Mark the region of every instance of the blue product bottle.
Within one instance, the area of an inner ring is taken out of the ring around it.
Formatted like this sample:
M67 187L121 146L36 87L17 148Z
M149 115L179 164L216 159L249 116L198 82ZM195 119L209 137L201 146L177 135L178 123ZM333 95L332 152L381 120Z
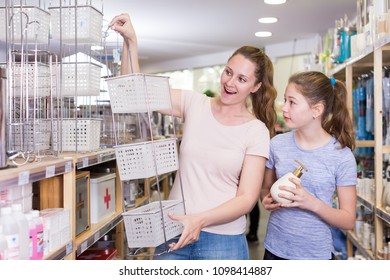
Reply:
M366 131L373 135L374 132L374 88L373 79L371 76L366 82Z

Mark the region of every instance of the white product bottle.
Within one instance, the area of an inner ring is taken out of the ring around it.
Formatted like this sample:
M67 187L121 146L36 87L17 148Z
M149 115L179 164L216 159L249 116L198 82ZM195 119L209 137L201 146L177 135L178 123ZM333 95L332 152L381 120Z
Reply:
M294 172L289 172L277 180L271 187L270 192L273 199L277 202L285 204L288 204L292 202L291 200L285 198L279 197L279 193L290 194L292 194L291 193L285 190L280 190L279 188L280 186L284 186L296 188L295 184L289 180L289 178L293 178L300 181L300 177L302 176L303 172L303 170L307 171L306 167L301 163L299 161L295 160L299 165L300 166L293 171Z
M12 208L13 214L18 224L19 228L19 242L20 248L19 259L24 260L28 260L30 256L29 255L29 228L27 219L25 215L22 211L22 205L20 204L12 204Z
M17 222L14 216L13 216L11 207L5 207L1 208L1 214L0 221L3 228L3 234L5 237L7 241L8 247L8 259L11 260L18 260L19 258L20 247L19 244L19 227Z
M3 234L3 228L1 224L0 226L0 260L7 260L8 258L8 244L6 239L4 235Z

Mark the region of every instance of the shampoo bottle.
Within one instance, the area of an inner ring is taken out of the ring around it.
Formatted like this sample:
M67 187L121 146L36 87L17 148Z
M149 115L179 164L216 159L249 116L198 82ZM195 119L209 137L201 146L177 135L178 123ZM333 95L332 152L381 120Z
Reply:
M293 202L290 200L285 198L279 197L279 193L290 194L290 192L284 190L280 190L279 187L282 186L286 186L296 188L295 184L289 180L289 178L293 178L300 181L300 177L302 176L303 172L303 170L307 171L306 167L301 163L299 161L295 160L299 165L298 169L297 167L293 172L290 172L286 174L277 180L271 187L270 192L272 197L275 201L280 203L287 204Z

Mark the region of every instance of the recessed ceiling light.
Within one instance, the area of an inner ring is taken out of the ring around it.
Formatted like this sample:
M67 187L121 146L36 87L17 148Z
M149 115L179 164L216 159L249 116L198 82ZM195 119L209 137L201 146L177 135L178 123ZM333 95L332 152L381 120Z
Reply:
M267 31L259 31L261 32L256 32L255 35L257 37L268 37L272 36L272 33Z
M274 23L278 21L278 19L274 17L262 17L264 18L259 18L258 21L260 23Z
M264 0L264 3L273 5L282 4L286 3L286 0Z

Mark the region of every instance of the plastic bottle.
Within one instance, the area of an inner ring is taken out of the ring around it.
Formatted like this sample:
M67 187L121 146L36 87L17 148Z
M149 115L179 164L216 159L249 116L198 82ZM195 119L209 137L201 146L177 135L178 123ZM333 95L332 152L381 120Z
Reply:
M11 260L18 260L19 258L20 247L19 244L19 227L17 222L14 216L13 216L11 207L5 207L1 208L1 214L0 221L3 228L3 234L5 237L7 241L8 249L8 259Z
M36 259L41 259L43 258L44 250L44 241L43 222L39 215L39 210L32 210L31 213L32 213L32 217L34 221L36 230L36 236L37 250L37 254Z
M285 198L279 197L279 193L290 194L290 192L284 190L280 190L279 187L282 186L286 186L296 188L295 184L288 179L290 178L294 178L300 181L300 177L302 176L303 172L303 170L307 171L306 167L303 166L303 164L296 160L294 161L301 165L292 172L289 172L277 180L271 187L270 191L272 198L276 201L280 203L287 204L293 202L290 200Z
M22 213L22 205L20 204L12 204L12 211L15 218L18 224L19 228L19 244L20 248L19 259L24 260L28 260L29 258L29 230L27 218L26 218L24 213Z
M32 217L32 213L30 212L31 213L26 213L25 215L28 222L29 228L29 258L30 260L34 260L38 259L37 248L37 242L36 227L35 222Z
M8 258L8 246L7 241L4 235L3 234L3 228L1 224L0 226L0 260L7 260Z

